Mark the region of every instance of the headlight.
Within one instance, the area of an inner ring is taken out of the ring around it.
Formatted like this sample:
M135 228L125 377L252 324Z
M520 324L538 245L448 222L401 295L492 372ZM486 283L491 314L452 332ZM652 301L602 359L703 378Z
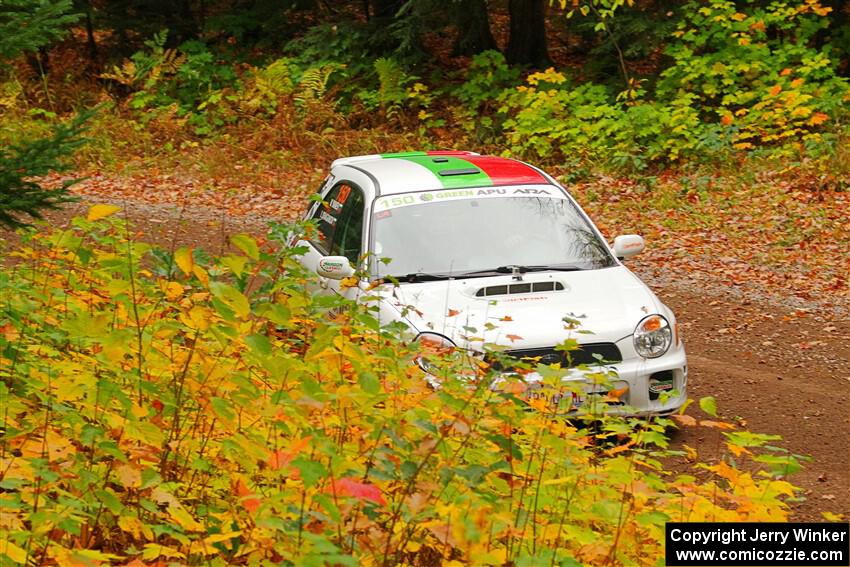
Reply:
M640 356L647 358L656 358L661 356L666 353L672 343L672 330L667 320L660 315L650 315L642 320L637 326L634 332L633 340L635 349Z
M421 344L422 350L422 354L417 358L416 362L423 371L430 374L434 370L433 365L428 362L428 355L443 355L448 353L455 349L456 345L447 337L438 333L428 332L422 332L414 339Z

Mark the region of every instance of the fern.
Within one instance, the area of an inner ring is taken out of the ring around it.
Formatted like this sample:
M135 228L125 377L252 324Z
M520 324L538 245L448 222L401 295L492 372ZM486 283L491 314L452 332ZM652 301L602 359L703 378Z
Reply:
M252 81L249 81L240 98L239 106L244 110L253 112L262 108L272 114L277 107L279 99L284 96L292 94L294 87L292 75L291 62L287 57L276 60L264 68L254 69L252 75Z
M136 52L131 59L124 61L121 66L113 66L112 73L104 73L99 76L102 78L109 79L130 88L139 88L150 89L160 82L163 76L174 76L186 61L186 55L178 53L175 49L164 47L167 37L167 31L163 30L155 35L151 40L146 41L145 46L150 50Z
M405 85L413 80L394 59L381 57L374 62L374 67L378 75L379 82L378 97L379 102L387 118L392 119L396 118L401 110L406 96Z
M298 85L298 90L294 97L295 102L302 106L310 101L318 100L323 98L326 92L330 78L335 72L345 68L344 64L333 62L307 69L302 75Z

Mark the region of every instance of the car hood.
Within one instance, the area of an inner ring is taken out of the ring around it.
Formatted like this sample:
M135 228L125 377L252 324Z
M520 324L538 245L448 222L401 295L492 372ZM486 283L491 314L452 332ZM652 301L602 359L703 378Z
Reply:
M514 281L510 275L407 284L394 287L383 287L377 291L419 332L431 331L446 335L460 347L480 350L484 343L502 345L513 349L550 347L572 337L582 343L615 342L632 334L637 323L648 314L662 313L663 306L653 293L624 266L571 272L553 272L524 274L521 281ZM493 293L492 287L520 284L543 284L547 287L549 282L562 290L503 293L478 297L478 293Z

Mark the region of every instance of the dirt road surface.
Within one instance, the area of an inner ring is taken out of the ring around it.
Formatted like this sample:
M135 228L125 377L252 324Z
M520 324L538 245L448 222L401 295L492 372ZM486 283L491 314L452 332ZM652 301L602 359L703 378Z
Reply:
M803 470L788 479L802 489L802 500L791 505L794 520L820 521L822 511L850 515L850 306L820 301L802 301L777 288L744 291L673 272L653 262L651 253L630 265L676 313L685 338L689 357L690 397L715 396L721 416L755 432L781 435L783 440L775 443L793 453L810 457ZM217 254L227 249L227 235L243 232L262 234L266 219L226 215L216 208L193 207L180 210L167 205L120 201L127 217L142 234L141 238L167 247L193 245ZM675 432L674 443L696 449L703 461L711 463L729 456L718 429L694 427ZM86 203L79 203L47 216L50 224L59 227L73 215L85 213ZM699 418L705 417L695 404L687 412ZM0 247L13 246L14 237Z

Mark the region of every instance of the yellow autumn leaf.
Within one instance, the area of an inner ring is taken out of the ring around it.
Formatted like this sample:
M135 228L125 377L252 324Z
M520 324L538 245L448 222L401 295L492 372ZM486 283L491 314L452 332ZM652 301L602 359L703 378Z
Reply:
M168 509L169 514L175 522L187 531L204 531L204 526L195 520L186 509L180 506L171 505Z
M209 328L212 315L212 311L206 307L198 306L194 306L187 312L182 313L179 315L181 322L189 328L203 331Z
M25 564L27 559L27 552L20 547L5 539L4 541L0 541L0 554L3 554L10 558L14 563Z
M241 529L236 531L234 531L223 533L213 534L204 539L204 544L210 545L221 542L230 540L234 538L239 537L242 533Z
M153 543L146 544L142 553L142 560L150 561L162 557L170 558L185 559L185 554L173 548Z
M136 488L140 486L142 482L141 471L138 467L135 467L128 464L122 464L116 468L116 475L121 485L127 488Z
M118 520L118 526L121 530L130 534L137 538L144 537L149 538L153 536L152 530L141 521L141 520L134 516L121 516Z
M178 298L182 295L184 290L183 286L178 283L173 281L167 282L163 280L160 283L160 288L163 292L169 301L173 301Z
M343 290L357 287L359 283L359 278L355 276L350 276L352 277L345 278L340 281L340 289Z
M204 269L199 266L195 265L192 269L192 273L205 285L209 286L209 275Z
M192 249L187 247L180 247L174 254L174 259L176 264L185 275L191 275L194 267L194 260L192 254Z
M100 204L91 206L87 214L87 220L92 221L96 221L100 219L108 217L121 210L122 208L114 205Z

